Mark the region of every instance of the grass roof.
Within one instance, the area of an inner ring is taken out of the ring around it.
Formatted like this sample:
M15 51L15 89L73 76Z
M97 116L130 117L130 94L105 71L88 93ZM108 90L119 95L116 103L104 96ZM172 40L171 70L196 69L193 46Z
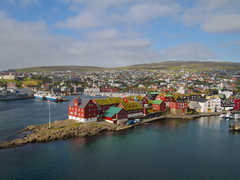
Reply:
M98 99L95 100L97 104L102 105L107 105L118 104L122 102L122 99L119 97L108 97L110 98Z
M143 109L142 105L140 103L136 102L129 102L125 103L127 102L123 102L121 103L123 107L126 111L138 110Z
M151 103L153 104L157 104L159 105L164 101L161 100L155 100Z

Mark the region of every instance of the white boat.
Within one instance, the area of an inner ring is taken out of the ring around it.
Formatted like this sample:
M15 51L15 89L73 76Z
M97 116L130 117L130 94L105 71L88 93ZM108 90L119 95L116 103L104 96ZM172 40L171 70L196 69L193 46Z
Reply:
M223 114L219 115L220 118L224 118L226 115L227 114Z
M60 101L62 100L62 96L58 96L53 94L50 94L45 97L46 99L46 100L55 102Z
M240 119L240 112L235 112L233 115L233 117L235 120Z
M233 117L230 111L228 111L224 118L225 120L229 120L233 118Z
M38 92L34 94L34 97L38 99L42 99L41 100L45 99L45 95L46 97L45 93L41 92Z

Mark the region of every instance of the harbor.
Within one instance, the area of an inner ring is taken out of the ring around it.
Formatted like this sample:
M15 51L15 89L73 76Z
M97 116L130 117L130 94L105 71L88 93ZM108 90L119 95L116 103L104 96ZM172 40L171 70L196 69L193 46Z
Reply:
M161 173L162 178L177 180L179 177L180 158L185 161L185 167L192 171L180 176L195 178L206 179L211 175L211 179L229 179L229 172L233 175L237 175L236 166L234 162L238 161L239 135L229 131L229 121L217 116L196 118L193 120L181 119L163 119L144 123L140 125L135 125L119 131L105 130L100 132L103 126L97 127L93 128L98 134L94 135L93 131L87 133L82 130L78 132L85 136L72 137L38 143L31 143L15 148L0 149L0 157L3 162L0 166L6 170L1 174L8 180L15 178L23 178L27 180L38 178L45 179L66 179L70 177L74 178L83 176L87 179L105 178L117 176L119 180L127 176L131 176L138 179L144 178L149 178L149 173L154 176L160 177L156 174ZM24 129L31 124L37 128L45 124L46 133L48 132L49 106L49 102L35 99L28 99L28 100L12 102L0 102L0 138L1 142L10 141L16 138L22 138L15 134ZM56 125L59 129L59 122L75 122L67 120L69 102L57 103L50 102L51 106L51 112L52 128ZM104 164L113 164L116 160L119 162L113 167L102 166ZM124 167L125 171L124 175L115 168ZM225 164L229 164L230 170L223 168ZM102 122L111 128L113 124ZM138 162L139 166L133 166L130 164ZM171 173L166 173L167 168L171 169ZM149 154L153 157L149 163ZM215 171L211 170L212 166L215 166ZM97 169L92 173L91 168ZM15 164L22 164L16 168ZM87 126L82 123L82 128ZM157 168L152 164L158 164ZM143 167L146 171L140 171ZM105 171L109 171L107 177ZM61 167L56 165L61 163ZM201 173L198 172L201 167ZM57 120L64 120L55 122Z

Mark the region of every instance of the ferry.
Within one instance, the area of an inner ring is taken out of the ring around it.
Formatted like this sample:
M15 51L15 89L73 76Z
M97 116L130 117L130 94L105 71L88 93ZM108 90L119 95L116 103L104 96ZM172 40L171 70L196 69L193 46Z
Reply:
M17 100L21 100L33 98L33 95L28 93L23 92L16 90L10 90L12 91L7 90L9 91L5 90L7 91L2 91L0 94L0 101L6 101Z

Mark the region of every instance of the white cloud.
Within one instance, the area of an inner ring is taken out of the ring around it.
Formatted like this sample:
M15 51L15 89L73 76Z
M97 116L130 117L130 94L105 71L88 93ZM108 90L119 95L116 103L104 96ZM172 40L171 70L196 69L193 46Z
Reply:
M172 16L177 14L181 11L181 7L177 4L173 3L167 4L157 3L153 3L149 2L151 3L146 3L136 4L135 6L131 7L125 18L127 19L125 20L132 20L138 23L140 23L145 22L149 20L154 19L161 17Z
M219 33L229 33L240 32L240 14L225 14L223 15L219 14L221 15L216 15L211 17L204 22L202 26L203 30L208 31L206 32Z
M87 32L87 37L88 39L99 40L104 40L108 39L106 40L116 39L120 34L120 32L118 30L114 29L106 29L104 30L97 31L91 32Z
M183 44L168 48L168 49L162 51L161 54L163 58L168 59L187 60L202 60L215 59L216 57L216 56L213 52L208 49L203 45L199 43L186 43L184 44Z
M80 13L76 16L70 18L64 22L58 22L57 25L59 27L69 28L78 29L87 28L96 27L100 25L96 15L89 12L82 12L84 13Z
M193 2L193 7L189 8L185 8L184 12L182 16L182 19L185 25L200 25L200 26L204 31L212 33L227 33L240 32L240 26L239 22L240 12L240 1L238 0L199 0Z
M135 1L136 0L90 0L92 1L88 0L62 0L63 2L72 4L73 6L77 6L78 8L78 6L83 4L87 6L88 8L103 9L111 7L115 7L120 5L127 4L127 3Z
M45 23L41 22L32 23L24 22L19 22L9 18L6 14L1 12L0 15L0 65L1 69L13 68L29 66L50 65L83 65L106 66L112 66L132 64L146 62L150 61L157 56L156 53L149 49L151 42L147 40L136 38L130 38L127 36L123 35L119 32L112 29L99 32L95 32L95 39L91 39L86 36L86 40L75 40L70 38L53 36L48 32L48 28ZM109 37L107 35L109 31L113 34Z

